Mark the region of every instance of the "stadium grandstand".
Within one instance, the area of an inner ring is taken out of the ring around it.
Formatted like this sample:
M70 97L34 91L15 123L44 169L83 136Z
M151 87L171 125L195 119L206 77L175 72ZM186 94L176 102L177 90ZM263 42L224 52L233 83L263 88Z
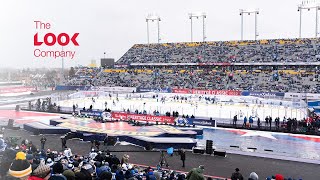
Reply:
M111 86L132 87L164 88L166 87L183 88L206 89L231 90L243 90L273 92L295 92L320 93L319 72L318 68L320 64L318 52L320 48L319 39L279 39L277 40L239 41L229 41L186 43L137 44L132 47L116 62L115 69L107 69L83 67L77 69L75 76L66 84L73 85Z
M313 65L319 64L318 59L316 55L319 50L319 39L277 39L273 40L241 41L229 41L207 42L170 43L156 44L136 44L117 61L117 64L146 65L154 63L154 65L172 65L169 63L178 63L182 65L206 65L206 63L223 63L220 65L283 65L283 63L290 63L286 65L294 65L293 63L299 63L303 64L308 63L314 63Z
M320 8L320 0L303 0L298 6L288 1L206 1L177 1L139 2L135 1L63 2L22 2L2 5L7 27L3 27L2 66L0 70L0 180L245 180L319 180L320 150L320 42L318 26L318 12ZM315 21L306 15L307 21L302 20L303 11L315 11ZM31 12L21 16L16 16L17 12ZM255 9L239 9L253 5ZM300 32L294 35L295 26ZM294 19L300 17L299 25ZM33 35L34 44L29 42ZM314 35L310 36L310 26ZM197 9L202 12L190 12ZM238 35L240 40L234 40Z

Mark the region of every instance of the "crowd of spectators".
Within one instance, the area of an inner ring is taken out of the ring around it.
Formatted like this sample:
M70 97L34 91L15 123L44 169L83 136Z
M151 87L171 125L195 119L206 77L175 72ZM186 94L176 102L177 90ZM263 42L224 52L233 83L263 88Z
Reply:
M28 101L28 110L47 111L48 112L60 112L60 105L59 107L56 103L52 103L51 98L48 97L44 99L38 99L34 102L30 101Z
M276 40L241 41L225 41L209 42L187 43L173 43L151 44L136 44L125 53L117 62L119 64L144 63L253 63L278 62L282 63L289 62L318 62L317 54L320 49L319 39L278 39Z
M102 72L102 68L92 67L81 66L73 68L74 74L70 75L69 78L66 83L68 85L75 85L88 86L93 85L93 81L95 81L96 77Z
M208 68L190 67L163 68L165 67L154 69L141 68L127 69L114 69L107 72L104 70L96 70L87 78L79 76L70 80L66 85L110 86L154 88L165 88L169 87L174 88L216 89L217 90L244 90L270 92L295 92L316 93L320 93L319 72L318 67L306 68L293 67L287 68L277 69L270 67L246 67L242 66L236 67L223 67Z
M45 89L49 88L53 88L57 84L58 80L49 75L49 76L45 74L31 74L29 75L29 79L30 80L26 81L25 85L28 86L35 87L39 88L39 90L43 88Z
M87 67L79 67L75 68L75 75L68 79L67 85L108 86L137 87L152 88L167 88L165 87L180 88L215 89L220 90L243 90L271 92L295 92L316 93L320 93L319 72L319 67L307 65L310 62L320 62L320 43L319 39L279 39L275 40L241 41L220 41L216 42L182 43L144 44L136 44L125 53L115 64L122 65L124 64L129 65L126 69L107 69ZM227 63L227 66L202 66L198 65L180 66L130 66L131 63L221 63ZM305 66L301 65L286 65L286 63L306 63ZM256 63L281 63L276 65L265 65ZM231 64L233 63L252 63L249 65Z
M302 120L298 120L295 118L289 118L283 117L282 119L279 117L274 117L268 116L263 119L258 118L250 116L249 117L245 116L244 117L236 115L233 118L233 127L239 127L239 125L243 128L255 129L260 130L266 130L283 132L294 133L300 133L304 134L319 135L320 125L320 118L318 115L314 114L310 116L311 117L300 119ZM236 122L240 120L241 124Z
M177 179L181 180L186 179L187 174L176 173L175 171L162 170L160 166L156 168L137 166L129 163L129 155L124 155L121 160L116 156L107 151L103 152L93 149L89 154L85 156L74 154L72 153L71 149L66 147L65 150L60 152L48 150L46 151L37 149L30 141L27 146L21 144L20 148L15 150L9 148L3 152L3 157L0 164L1 165L0 178L5 180L8 179L39 180L46 179L53 180L57 179L66 180L111 180L138 180L147 179L154 180L162 178L163 179Z
M112 154L108 151L101 151L98 149L92 149L91 152L84 156L72 153L71 149L67 147L62 151L51 151L50 149L44 150L44 142L40 150L30 141L24 139L21 143L21 145L16 145L16 147L3 148L1 152L0 171L0 179L7 180L13 180L17 179L24 180L140 180L144 179L149 180L203 180L207 179L210 180L214 179L218 180L222 180L222 178L215 178L204 175L205 166L201 165L197 168L190 169L189 173L177 172L173 170L163 169L159 163L156 168L139 166L129 163L130 156L125 153L120 160L117 156ZM238 168L236 168L234 173L231 174L231 180L244 180L243 176ZM285 180L284 175L276 174L278 175L268 177L269 180ZM247 180L258 180L259 176L255 172L251 172ZM4 146L4 141L0 138L0 146ZM288 178L287 180L292 180L292 178ZM46 139L43 135L42 139Z

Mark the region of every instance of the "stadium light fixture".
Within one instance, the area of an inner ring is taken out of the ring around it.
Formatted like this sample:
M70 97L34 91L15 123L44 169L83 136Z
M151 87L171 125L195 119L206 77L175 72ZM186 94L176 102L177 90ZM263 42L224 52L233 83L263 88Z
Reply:
M203 41L204 43L206 38L205 31L205 19L207 16L205 12L193 12L195 13L190 13L188 14L191 24L191 42L193 42L193 22L192 20L195 16L197 19L202 18L203 22L202 21L203 25Z
M312 9L315 9L316 13L315 22L315 36L317 39L318 33L318 11L320 8L320 2L318 1L302 1L302 3L298 5L298 11L300 14L299 31L299 38L301 38L302 30L302 11L306 9L309 11Z
M160 43L160 28L159 23L161 20L160 16L154 14L150 14L146 17L147 29L147 38L148 44L150 43L149 40L149 21L154 22L156 21L157 22L158 38L158 43Z
M255 16L255 40L256 40L258 36L257 27L257 15L259 15L259 9L240 9L239 12L240 10L241 22L241 40L243 40L243 15L248 14L246 15L254 14Z

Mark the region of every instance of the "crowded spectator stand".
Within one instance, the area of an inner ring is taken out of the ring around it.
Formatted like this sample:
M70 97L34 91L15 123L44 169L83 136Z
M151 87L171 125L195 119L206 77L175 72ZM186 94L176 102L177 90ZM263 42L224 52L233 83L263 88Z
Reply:
M28 147L35 146L27 140L23 140L22 145L15 147L9 147L2 151L1 150L2 158L0 164L1 169L0 174L1 179L8 180L14 179L37 180L50 179L95 180L106 180L121 179L125 180L134 179L140 180L145 179L159 179L170 180L174 179L178 180L213 179L217 180L228 179L204 175L205 167L202 165L187 172L176 171L169 168L162 168L160 164L155 167L149 166L137 165L130 163L130 155L125 154L120 158L108 151L93 149L86 155L80 155L75 153L68 147L61 151L56 151L48 149L33 149ZM231 179L239 178L243 177L239 168L236 168L234 173L230 173ZM273 176L267 177L267 179L284 180L284 176L280 174L276 174ZM255 172L251 172L248 177L251 180L257 180L259 176ZM28 142L27 149L22 148L25 142Z

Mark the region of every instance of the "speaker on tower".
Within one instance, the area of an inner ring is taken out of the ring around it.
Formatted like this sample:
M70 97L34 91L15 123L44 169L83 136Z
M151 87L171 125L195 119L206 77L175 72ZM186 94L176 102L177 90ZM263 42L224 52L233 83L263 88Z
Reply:
M213 141L211 140L207 140L206 143L206 154L212 154L213 152Z

